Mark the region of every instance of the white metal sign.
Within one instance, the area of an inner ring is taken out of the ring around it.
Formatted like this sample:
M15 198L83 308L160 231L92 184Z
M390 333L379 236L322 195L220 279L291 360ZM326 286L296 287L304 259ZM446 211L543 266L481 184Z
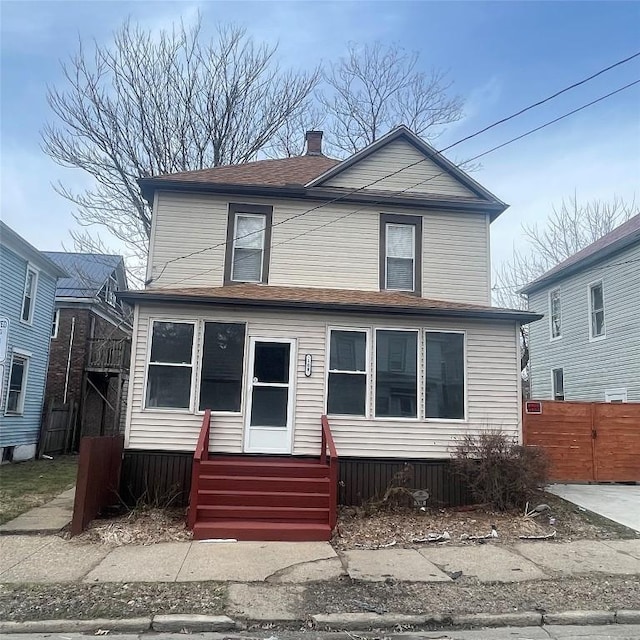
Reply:
M0 317L0 363L4 362L6 358L9 328L9 317Z

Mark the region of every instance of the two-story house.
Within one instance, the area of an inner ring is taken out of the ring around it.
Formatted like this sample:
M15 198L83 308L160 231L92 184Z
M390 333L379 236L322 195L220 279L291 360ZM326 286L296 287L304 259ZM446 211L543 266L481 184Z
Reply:
M54 316L51 333L51 348L45 397L48 406L69 407L75 414L68 424L69 431L56 432L46 439L47 450L54 454L78 449L80 436L107 435L120 432L120 406L128 376L131 330L131 309L117 299L114 292L128 289L124 261L121 255L62 252L43 252L47 257L67 272L68 276L57 282Z
M613 402L640 402L640 215L637 215L544 274L521 291L528 296L529 310L546 315L547 321L532 324L529 331L531 395L537 399Z
M416 488L428 488L434 499L452 500L447 460L458 439L466 433L499 428L516 438L520 437L519 325L540 318L532 313L491 307L489 225L507 206L402 125L355 155L341 162L322 155L320 131L307 133L307 155L141 179L142 192L154 208L146 289L121 296L135 307L123 485L136 496L153 486L188 488L192 472L190 516L195 538L230 537L241 539L329 539L335 520L337 454L340 465L340 498L343 503L365 498L384 488L385 480L407 460L415 464Z
M56 283L57 278L65 277L66 273L48 258L25 240L0 220L0 449L2 462L29 460L35 456L39 439L45 382L49 352Z

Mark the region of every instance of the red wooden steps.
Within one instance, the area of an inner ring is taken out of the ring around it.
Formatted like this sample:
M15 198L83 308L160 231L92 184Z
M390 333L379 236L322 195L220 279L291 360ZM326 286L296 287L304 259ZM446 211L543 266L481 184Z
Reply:
M330 490L329 466L317 460L296 459L272 456L250 457L231 457L215 456L200 463L197 486L196 520L193 529L194 539L221 538L234 538L240 540L277 540L284 541L329 540L331 535Z

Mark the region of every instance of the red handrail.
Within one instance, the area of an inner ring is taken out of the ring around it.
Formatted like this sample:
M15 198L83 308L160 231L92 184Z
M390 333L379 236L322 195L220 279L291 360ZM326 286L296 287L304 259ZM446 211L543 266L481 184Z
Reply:
M327 447L329 451L328 461L330 484L330 524L332 531L337 523L337 504L338 468L338 456L337 451L328 420L327 415L321 417L322 432L321 445L321 464L327 464Z
M197 443L192 464L192 473L187 525L192 530L196 522L197 510L198 483L200 472L200 462L208 459L211 412L210 409L206 409L204 416Z

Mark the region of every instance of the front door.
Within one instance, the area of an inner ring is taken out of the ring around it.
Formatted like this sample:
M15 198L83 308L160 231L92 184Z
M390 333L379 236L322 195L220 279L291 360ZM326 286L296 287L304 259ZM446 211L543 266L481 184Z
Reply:
M250 338L250 355L248 371L246 424L245 425L245 451L249 453L292 453L292 433L294 402L295 340L256 338Z

